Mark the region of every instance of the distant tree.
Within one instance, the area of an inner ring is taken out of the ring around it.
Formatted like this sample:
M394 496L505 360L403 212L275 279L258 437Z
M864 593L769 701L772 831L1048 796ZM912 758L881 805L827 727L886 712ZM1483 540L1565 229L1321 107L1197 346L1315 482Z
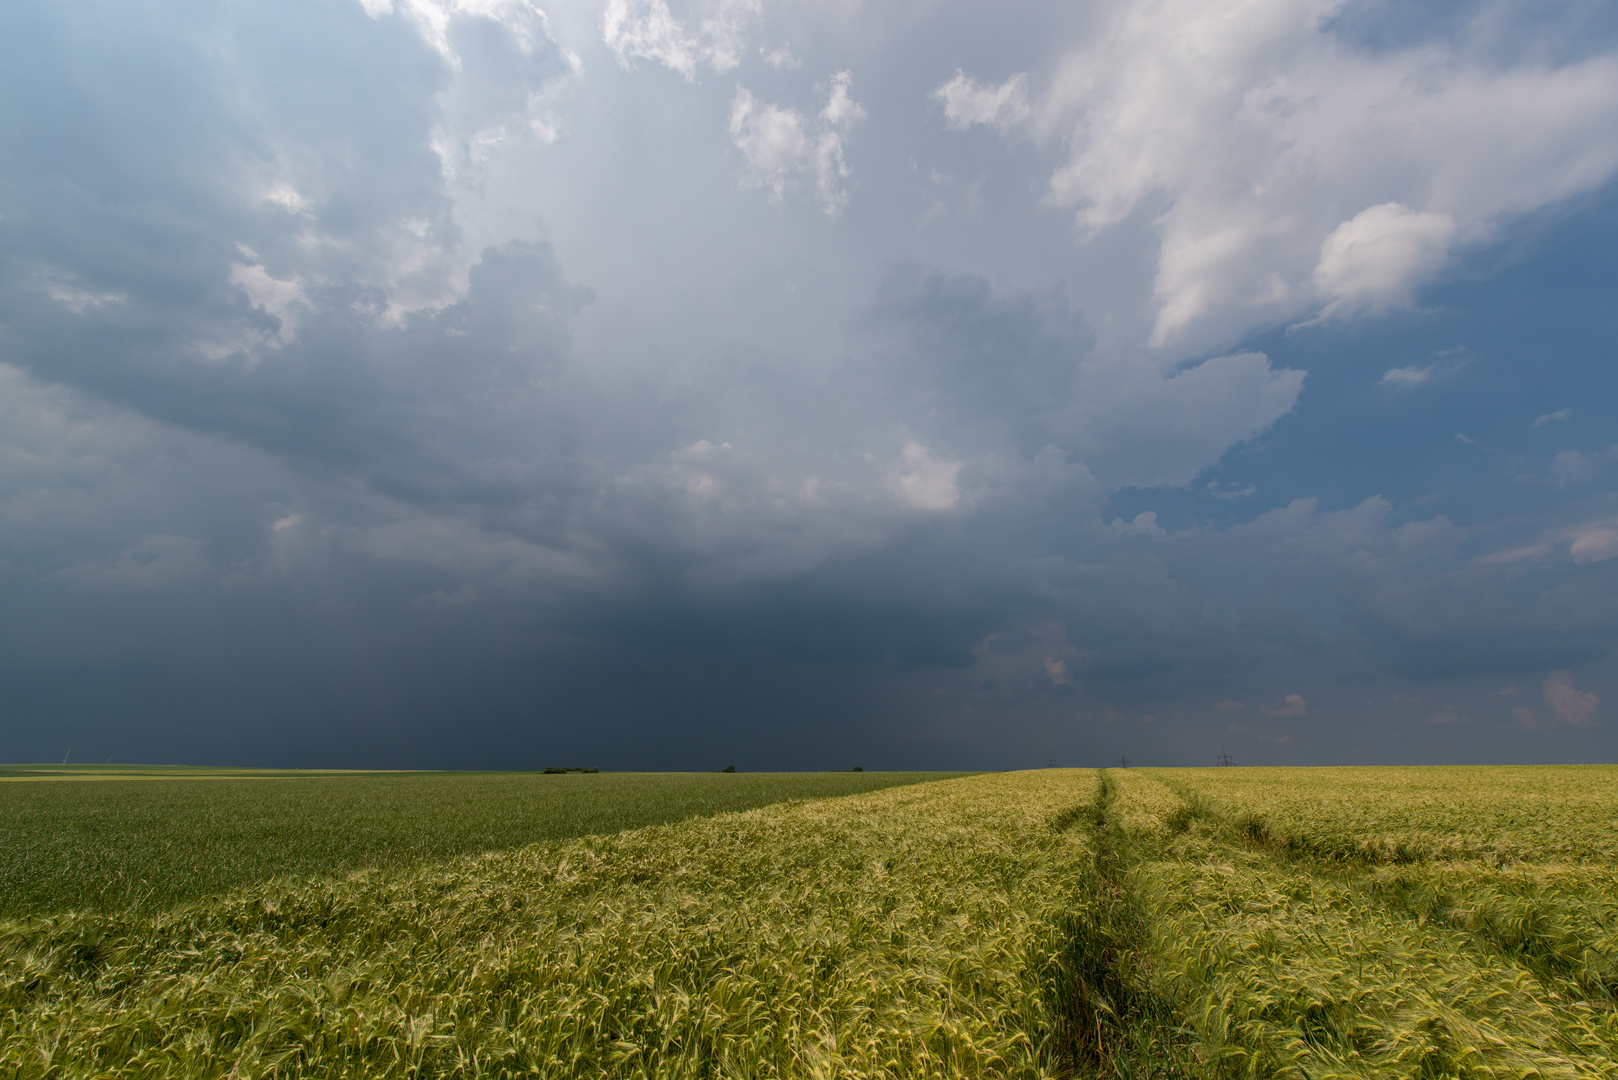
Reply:
M855 766L848 771L855 772L864 772L863 768L860 766Z
M735 765L728 765L720 772L727 773L734 773L737 771Z

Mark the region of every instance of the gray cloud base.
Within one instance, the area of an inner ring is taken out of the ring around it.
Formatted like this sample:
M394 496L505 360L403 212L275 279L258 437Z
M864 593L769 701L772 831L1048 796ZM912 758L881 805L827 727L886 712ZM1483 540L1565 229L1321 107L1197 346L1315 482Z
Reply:
M69 740L122 759L364 765L531 767L566 759L617 767L999 766L1130 757L1198 763L1232 742L1279 761L1606 754L1600 723L1562 721L1555 671L1610 699L1613 571L1600 530L1618 515L1599 494L1571 493L1556 518L1461 525L1374 497L1334 511L1307 497L1219 522L1107 518L1117 494L1185 490L1306 406L1306 376L1228 338L1190 357L1130 343L1080 313L1092 267L1063 239L1080 286L1009 279L972 225L951 226L952 269L920 242L860 235L861 198L910 212L891 175L864 176L858 141L898 137L876 105L898 92L873 72L839 84L870 104L846 132L847 217L783 189L779 207L740 178L688 197L724 229L668 287L695 305L662 320L662 285L637 270L588 281L566 255L591 229L627 261L639 250L595 191L622 175L535 178L583 219L550 230L543 200L521 221L491 209L554 146L596 138L578 119L606 55L601 42L562 41L533 9L410 21L431 8L248 4L188 16L108 6L82 18L43 4L10 9L0 37L31 46L5 67L0 186L0 669L10 690L4 755L47 759ZM609 93L730 97L719 72L669 73L649 53L598 77ZM779 326L740 310L748 267L781 265ZM722 111L668 160L695 175L724 161ZM783 254L747 222L762 209L819 238ZM1539 555L1494 559L1514 529Z

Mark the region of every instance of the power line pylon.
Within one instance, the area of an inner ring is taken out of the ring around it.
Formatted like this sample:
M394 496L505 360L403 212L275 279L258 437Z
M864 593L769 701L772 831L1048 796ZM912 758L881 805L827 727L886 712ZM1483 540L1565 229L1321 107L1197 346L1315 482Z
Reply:
M1217 762L1219 766L1233 766L1237 763L1229 754L1222 751Z

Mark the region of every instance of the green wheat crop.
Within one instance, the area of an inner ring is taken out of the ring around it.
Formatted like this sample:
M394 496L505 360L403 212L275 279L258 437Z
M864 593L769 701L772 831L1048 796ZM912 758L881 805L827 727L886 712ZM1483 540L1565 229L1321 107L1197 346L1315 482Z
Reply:
M831 800L796 803L423 865L301 881L279 878L159 913L77 914L15 921L0 928L0 1075L19 1078L528 1076L577 1077L1050 1077L1062 1072L1064 924L1078 905L1091 854L1073 813L1095 801L1095 773L1049 770L921 784Z
M375 800L351 806L349 821L417 845L408 859L347 874L328 860L314 878L282 875L164 907L38 911L0 923L0 1076L23 1078L337 1077L796 1078L1618 1078L1618 869L1612 858L1615 769L1052 770L917 784L520 846L520 810L537 792L563 793L578 803L568 816L553 803L546 821L622 821L634 802L607 777L420 778L399 789L397 814ZM288 792L319 804L351 781L209 780L238 799ZM231 812L189 826L201 849L227 856L270 833L225 831ZM680 804L689 813L742 777L704 777ZM431 860L446 844L490 848L484 854ZM117 793L119 784L54 785ZM424 809L403 794L440 796Z
M1471 778L1440 770L1154 770L1113 774L1134 854L1128 887L1149 910L1148 961L1161 992L1175 999L1206 1074L1233 1077L1609 1077L1618 1075L1618 1015L1612 995L1614 905L1611 868L1599 859L1606 820L1591 824L1583 816L1615 775L1607 770L1539 772L1554 794L1517 799L1509 771L1469 770ZM1543 855L1546 866L1456 860L1457 852L1499 859L1508 849L1518 861ZM1583 862L1559 863L1577 851Z
M1236 813L1262 819L1276 839L1291 842L1323 857L1380 861L1413 861L1421 859L1551 860L1618 860L1618 766L1530 766L1526 767L1380 767L1151 770L1172 784L1193 786L1199 795Z
M290 773L274 771L72 766L6 768L20 779L0 782L0 918L87 908L110 911L133 904L151 911L277 875L308 875L419 863L550 840L666 823L789 800L859 793L951 775L932 773L710 774L615 774L547 776L529 773ZM50 782L58 777L95 783Z

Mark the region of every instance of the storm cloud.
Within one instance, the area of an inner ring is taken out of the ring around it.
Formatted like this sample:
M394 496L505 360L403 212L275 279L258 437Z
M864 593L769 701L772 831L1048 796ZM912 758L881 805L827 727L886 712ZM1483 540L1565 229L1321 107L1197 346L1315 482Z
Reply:
M666 768L984 767L1108 761L1417 761L1610 758L1618 588L1611 320L1601 312L1618 264L1618 26L1601 6L1456 5L1414 16L1368 2L1163 3L991 12L962 5L848 5L330 0L210 8L94 3L12 5L0 19L9 62L0 67L0 675L6 684L5 756L46 760L74 741L90 757L299 765Z

